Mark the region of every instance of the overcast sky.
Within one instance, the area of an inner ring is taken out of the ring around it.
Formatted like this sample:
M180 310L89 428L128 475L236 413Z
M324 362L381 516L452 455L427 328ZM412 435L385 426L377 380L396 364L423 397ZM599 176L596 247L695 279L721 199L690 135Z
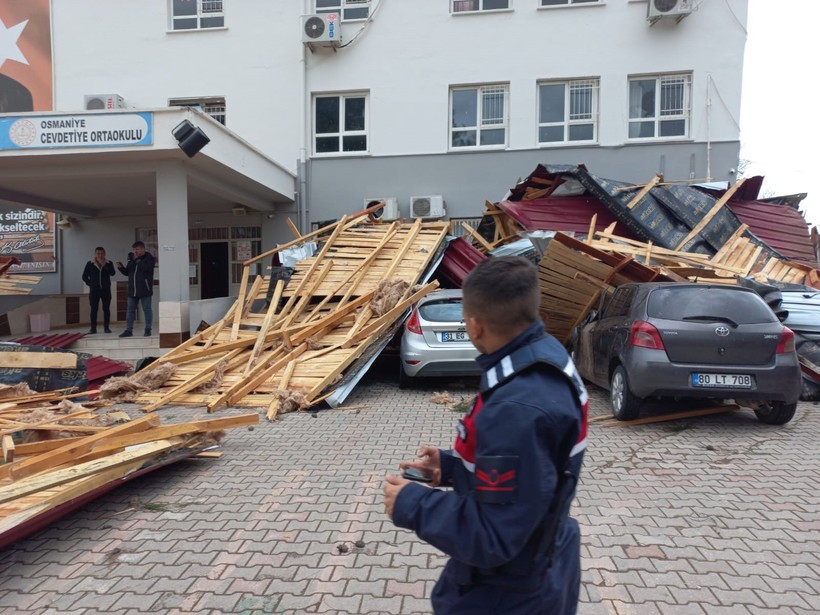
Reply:
M820 99L817 95L820 85L813 80L818 77L814 69L820 56L820 0L749 0L748 35L745 57L741 117L741 158L750 162L745 176L760 175L765 177L763 191L779 195L807 192L808 196L801 205L810 224L820 225L820 152L820 130L818 126L820 115Z

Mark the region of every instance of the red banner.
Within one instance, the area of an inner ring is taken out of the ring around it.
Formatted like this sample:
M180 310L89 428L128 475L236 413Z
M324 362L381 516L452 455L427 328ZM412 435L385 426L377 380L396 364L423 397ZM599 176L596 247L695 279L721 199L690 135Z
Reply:
M3 0L0 4L0 113L14 113L32 111L53 111L52 47L51 42L50 0Z

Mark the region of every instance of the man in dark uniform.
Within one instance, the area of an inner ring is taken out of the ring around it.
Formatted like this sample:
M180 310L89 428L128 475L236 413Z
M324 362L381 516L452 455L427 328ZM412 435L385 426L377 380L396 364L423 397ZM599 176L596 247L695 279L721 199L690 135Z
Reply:
M111 277L116 274L113 263L106 259L106 253L104 247L96 247L95 252L95 258L87 262L82 275L83 282L89 286L90 318L91 325L89 333L93 334L97 333L97 319L99 302L102 302L104 325L104 333L111 333L110 326Z
M536 268L523 257L499 257L480 263L463 283L463 305L467 334L481 354L477 359L484 371L480 393L469 413L460 421L453 451L423 445L418 460L401 462L402 469L415 468L430 479L433 486L453 486L453 491L431 489L396 476L388 476L384 488L386 511L396 525L408 529L451 557L431 594L434 613L483 615L499 613L565 615L576 613L580 585L580 534L577 522L568 516L586 447L588 397L581 380L563 346L545 331L539 316L539 293Z

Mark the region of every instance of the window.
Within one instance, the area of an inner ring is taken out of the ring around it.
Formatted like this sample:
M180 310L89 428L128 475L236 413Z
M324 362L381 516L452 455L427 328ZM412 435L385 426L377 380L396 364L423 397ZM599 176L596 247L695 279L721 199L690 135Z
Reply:
M689 132L691 83L691 74L633 78L629 82L629 139L686 137Z
M367 96L362 94L350 95L316 96L314 100L314 152L318 154L355 152L367 152L368 148L367 133Z
M551 6L555 6L575 4L585 4L600 3L604 0L540 0L541 7Z
M172 30L191 30L224 27L223 0L171 0L172 12Z
M636 290L635 286L627 286L618 288L604 309L601 319L627 316Z
M226 106L224 98L218 98L211 97L207 98L195 98L169 99L169 106L188 107L196 108L210 116L217 121L224 125L226 124Z
M315 12L321 14L333 12L340 13L343 21L362 20L368 18L369 14L371 0L315 0Z
M576 141L597 142L598 99L599 83L598 78L563 82L546 82L538 84L538 102L539 106L538 143L572 142Z
M451 0L451 12L454 13L499 10L510 8L510 0Z
M503 84L460 88L452 88L451 93L451 148L486 146L502 146L506 144L507 117L506 112L508 92L508 86Z

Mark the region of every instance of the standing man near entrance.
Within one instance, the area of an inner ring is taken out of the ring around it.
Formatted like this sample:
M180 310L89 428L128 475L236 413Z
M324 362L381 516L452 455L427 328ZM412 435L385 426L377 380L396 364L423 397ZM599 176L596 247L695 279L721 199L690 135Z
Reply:
M90 305L90 320L91 324L89 333L96 334L98 307L100 302L102 302L104 325L104 333L111 333L110 327L111 278L116 273L112 262L106 259L106 250L102 247L95 247L95 259L87 262L82 275L82 280L90 289L89 297Z
M138 303L142 305L145 321L145 336L151 336L153 314L152 310L153 280L155 260L151 253L146 252L144 242L137 241L132 244L133 252L129 253L126 267L121 261L117 261L117 267L120 272L128 277L128 295L126 328L119 337L130 337L134 335L132 331Z

